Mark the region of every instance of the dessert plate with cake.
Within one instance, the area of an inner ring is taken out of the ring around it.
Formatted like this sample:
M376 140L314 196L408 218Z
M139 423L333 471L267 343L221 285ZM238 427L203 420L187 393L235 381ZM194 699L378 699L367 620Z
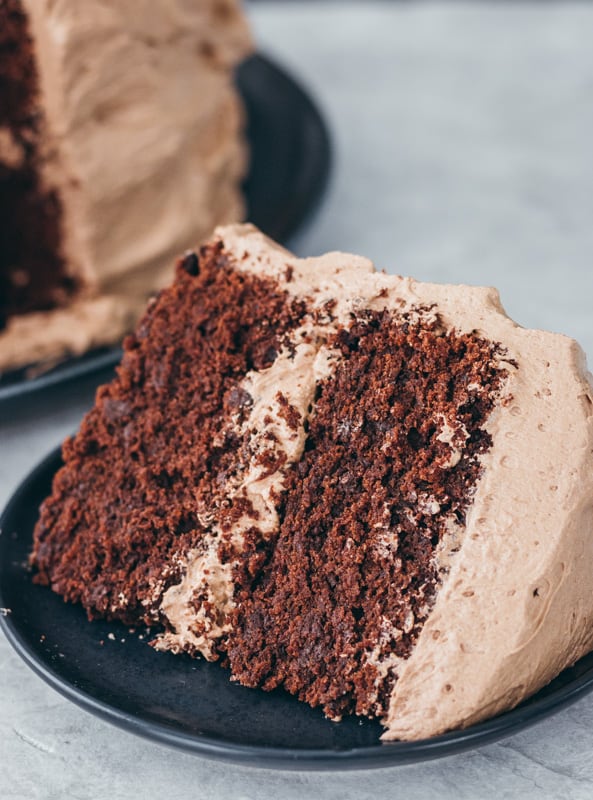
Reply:
M269 59L256 54L247 23L236 0L143 3L145 12L120 1L108 5L91 0L82 7L72 0L58 4L28 0L7 0L0 5L0 367L0 401L118 363L121 337L132 329L148 298L169 281L174 256L201 240L217 224L247 217L282 242L313 212L326 186L331 152L326 126L316 104L291 76Z
M77 433L42 463L17 492L1 520L0 595L3 628L20 654L50 684L86 709L137 733L199 753L267 766L356 767L396 764L449 754L508 735L575 700L593 687L593 387L581 348L566 336L522 328L506 316L495 289L425 283L376 271L368 259L342 252L300 260L249 224L220 227L206 244L178 259L173 282L152 301L125 346L115 379L103 387Z

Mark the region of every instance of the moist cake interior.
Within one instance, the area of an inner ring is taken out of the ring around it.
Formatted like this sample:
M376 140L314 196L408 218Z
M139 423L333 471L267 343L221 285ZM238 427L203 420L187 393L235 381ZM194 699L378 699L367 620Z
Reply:
M384 716L399 664L408 657L428 615L464 528L465 515L480 476L480 458L493 444L485 426L506 380L498 345L477 335L446 330L434 309L356 308L342 321L332 301L313 307L305 297L286 291L293 277L288 266L283 285L270 277L240 270L219 241L187 255L178 265L175 282L152 303L134 335L127 338L116 380L99 390L96 405L64 448L66 466L59 472L36 529L33 559L37 580L84 607L89 615L162 628L156 646L221 660L242 684L270 689L281 686L336 719L347 713ZM183 615L172 614L183 601Z
M56 192L44 185L40 173L43 157L39 149L40 135L44 122L38 103L38 80L32 42L25 13L19 0L3 0L0 6L0 327L9 316L40 310L47 310L63 304L75 291L76 283L67 273L60 251L61 206Z
M233 673L245 684L269 689L282 685L334 718L350 712L383 716L394 682L390 668L409 654L430 609L439 580L434 553L447 530L460 526L479 473L478 455L490 447L490 435L481 428L493 407L492 392L499 384L490 345L473 337L440 332L437 323L409 322L388 312L367 312L355 319L349 329L340 328L333 343L341 358L335 374L319 384L303 458L288 477L279 534L267 556L265 566L250 580L248 568L239 573L239 601L233 634L228 650ZM453 451L439 435L439 418L460 420L465 441ZM240 559L249 565L250 549ZM469 397L468 383L475 385Z

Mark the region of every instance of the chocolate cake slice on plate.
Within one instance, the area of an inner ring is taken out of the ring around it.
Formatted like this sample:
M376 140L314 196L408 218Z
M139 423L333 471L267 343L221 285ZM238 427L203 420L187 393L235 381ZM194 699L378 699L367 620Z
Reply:
M563 336L520 328L504 314L495 289L427 284L375 271L369 260L340 252L300 261L249 225L218 228L212 242L180 259L173 284L161 292L126 343L116 380L101 389L78 434L64 444L64 464L41 511L32 558L37 580L99 617L152 626L155 648L221 660L240 683L269 690L280 686L337 720L350 713L381 717L387 738L416 739L474 723L516 705L593 647L593 392L579 345Z

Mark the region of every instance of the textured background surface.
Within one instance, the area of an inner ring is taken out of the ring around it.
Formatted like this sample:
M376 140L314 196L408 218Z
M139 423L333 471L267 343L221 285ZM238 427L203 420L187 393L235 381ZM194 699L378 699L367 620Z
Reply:
M566 332L579 339L593 360L593 324L589 310L593 287L593 48L593 6L582 3L509 4L263 2L249 7L261 46L302 77L322 104L333 129L336 153L334 178L326 204L311 225L292 244L301 255L337 248L363 253L385 268L425 279L498 285L505 307L520 323ZM593 794L593 696L530 730L498 744L461 756L407 768L340 775L277 773L208 762L144 742L92 718L52 692L23 665L0 636L0 798L44 800L180 796L198 798L369 798L378 796L415 798L590 798ZM94 385L90 381L0 408L0 506L29 469L77 423L92 401Z

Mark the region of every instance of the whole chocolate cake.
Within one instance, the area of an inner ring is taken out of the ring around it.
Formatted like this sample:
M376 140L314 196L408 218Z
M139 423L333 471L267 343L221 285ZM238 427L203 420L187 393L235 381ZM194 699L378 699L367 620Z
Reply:
M134 325L150 293L170 281L173 257L212 230L215 224L240 220L244 212L240 184L245 171L246 151L242 129L242 106L233 85L233 68L251 50L250 36L238 0L83 0L0 0L0 372L37 362L48 362L117 340Z
M65 462L41 511L32 558L37 580L85 607L90 619L101 617L154 627L156 648L221 660L240 683L268 690L281 686L335 719L350 713L381 717L387 738L419 738L469 724L516 705L593 647L593 417L592 390L578 345L564 336L522 329L504 315L495 289L425 284L376 272L368 260L341 252L300 261L248 225L220 228L212 242L180 259L173 285L161 292L129 339L115 381L99 390L95 406L63 449Z

